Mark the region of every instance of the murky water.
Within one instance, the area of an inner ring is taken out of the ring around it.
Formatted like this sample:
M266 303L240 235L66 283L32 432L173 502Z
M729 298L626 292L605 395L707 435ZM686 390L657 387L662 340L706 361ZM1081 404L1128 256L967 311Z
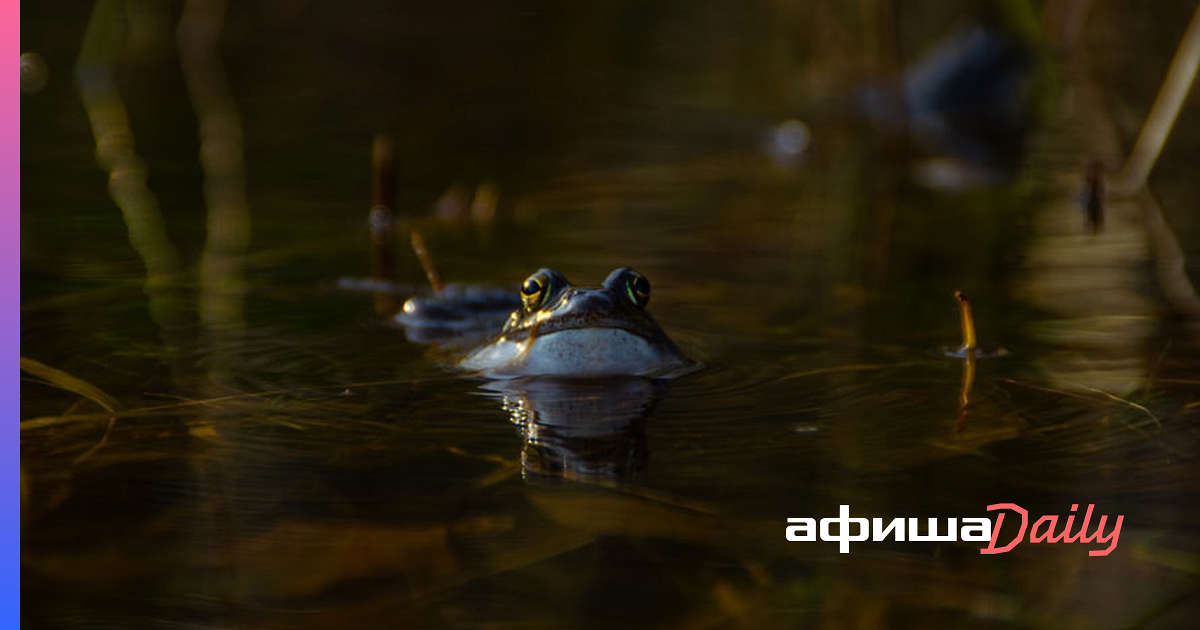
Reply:
M133 14L118 55L92 42L92 61L111 61L136 159L117 142L98 154L88 113L118 111L100 79L81 90L70 75L89 14L27 14L21 43L45 56L51 81L22 100L22 355L60 373L30 365L22 389L22 605L26 627L855 627L1185 628L1194 625L1200 582L1197 331L1159 284L1136 198L1113 196L1102 233L1089 234L1079 196L1088 162L1101 159L1112 172L1158 85L1080 80L1128 75L1134 58L1161 77L1180 33L1104 6L1093 9L1082 41L1105 44L1102 55L1046 57L1040 124L1023 145L1021 167L948 169L935 139L905 147L855 104L890 61L881 19L829 3L807 8L694 6L468 11L354 1L338 8L275 4L230 8L218 57L199 39L177 59L174 7ZM446 280L514 287L537 267L557 268L578 284L598 284L613 267L634 266L654 283L650 312L703 370L665 383L644 380L480 382L446 369L448 351L411 341L383 315L388 299L339 288L339 279L371 273L368 221L371 137L384 130L396 138L400 219L395 245L399 283L420 288L425 277L405 241L418 228ZM787 518L868 517L979 518L995 503L1019 503L1034 519L1080 507L1124 522L1111 555L1088 556L1104 544L1021 544L1005 555L980 555L987 542L923 541L807 542L786 541ZM1152 182L1185 253L1196 259L1194 155L1198 108L1190 104ZM972 8L902 14L896 23L910 60L961 29ZM955 289L970 295L983 349L1007 354L970 363L942 352L960 344ZM495 219L447 218L490 200L495 193ZM1115 114L1088 107L1092 88L1126 105ZM920 185L931 175L973 185L952 191ZM1128 48L1113 49L1115 24L1128 29ZM107 167L124 175L113 196L106 190ZM222 148L198 162L199 146ZM1191 7L1171 7L1182 25Z

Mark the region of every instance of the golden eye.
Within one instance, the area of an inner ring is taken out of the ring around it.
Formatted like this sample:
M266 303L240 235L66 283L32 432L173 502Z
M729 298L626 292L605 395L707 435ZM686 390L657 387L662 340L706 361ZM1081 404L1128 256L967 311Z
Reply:
M544 270L540 270L525 280L520 289L522 303L527 311L532 312L544 306L553 291L553 280L550 274Z
M532 276L525 281L520 290L522 302L526 309L531 311L536 309L540 302L545 289L544 283L539 277Z
M543 285L539 278L531 277L526 280L521 289L522 296L533 297L543 290Z
M643 276L635 272L631 272L626 282L626 293L629 298L639 309L644 308L648 303L650 295L650 282Z

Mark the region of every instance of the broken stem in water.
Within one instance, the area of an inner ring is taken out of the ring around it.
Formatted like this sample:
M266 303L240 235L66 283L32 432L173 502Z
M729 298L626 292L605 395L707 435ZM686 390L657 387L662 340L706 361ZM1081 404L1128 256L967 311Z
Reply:
M970 394L973 384L975 374L976 348L976 333L969 301L963 292L955 291L954 296L959 306L962 335L962 345L955 353L966 360L963 369L963 375L959 395L959 416L955 426L956 433L961 433L965 426L970 402Z
M976 337L973 319L969 302L965 294L960 291L955 291L954 296L959 305L962 334L962 345L958 352L964 355L969 355L974 354L976 347Z

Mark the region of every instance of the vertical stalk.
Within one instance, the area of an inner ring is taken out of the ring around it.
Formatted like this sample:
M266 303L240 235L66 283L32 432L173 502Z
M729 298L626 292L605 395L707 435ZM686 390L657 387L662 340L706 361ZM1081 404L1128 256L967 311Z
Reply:
M1133 192L1143 187L1165 143L1195 77L1200 61L1200 3L1198 3L1191 21L1177 50L1155 101L1128 160L1121 177L1123 191Z

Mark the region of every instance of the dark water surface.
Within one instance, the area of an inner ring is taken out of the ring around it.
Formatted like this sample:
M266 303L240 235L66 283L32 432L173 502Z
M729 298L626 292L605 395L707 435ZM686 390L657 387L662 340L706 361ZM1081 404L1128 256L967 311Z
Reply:
M841 3L607 3L581 7L365 2L261 3L228 8L218 48L176 48L179 7L120 3L25 8L21 45L42 55L51 73L44 89L22 95L22 356L62 372L28 371L22 386L22 612L26 628L729 627L1188 628L1200 614L1199 328L1154 273L1155 239L1142 226L1143 198L1110 194L1104 231L1089 234L1079 196L1090 160L1118 172L1193 7L1166 2L1154 16L1096 2L1077 41L1019 2L1006 28L1052 32L1024 69L1037 123L1015 150L1021 161L963 165L955 144L927 136L911 143L864 104L889 72L970 28L976 6L843 7ZM613 267L634 266L653 282L652 314L702 370L666 383L640 380L488 383L446 370L447 351L412 342L385 317L386 299L340 288L338 279L369 276L370 146L378 131L396 138L399 283L419 288L425 279L406 241L419 228L445 279L514 287L537 267L557 268L578 284L598 284ZM789 517L901 517L978 518L994 503L1019 503L1035 518L1093 504L1097 515L1124 516L1119 543L1108 557L1088 556L1103 544L1022 544L1006 554L980 555L981 542L855 542L841 555L837 543L785 541ZM1191 97L1150 184L1197 277L1196 159L1200 154L1200 109ZM1008 354L971 363L943 355L960 342L955 289L971 296L982 348ZM947 163L969 176L952 191L919 183ZM495 219L446 218L482 206L495 194ZM185 27L212 18L204 3L187 2ZM89 114L111 132L98 152ZM89 71L72 76L82 47Z

